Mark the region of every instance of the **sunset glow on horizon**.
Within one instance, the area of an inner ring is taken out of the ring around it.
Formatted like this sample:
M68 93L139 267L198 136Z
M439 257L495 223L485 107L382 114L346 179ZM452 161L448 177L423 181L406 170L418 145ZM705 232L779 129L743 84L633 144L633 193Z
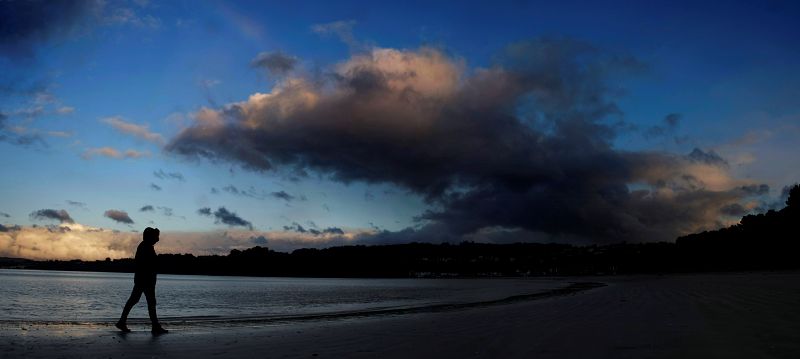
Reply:
M585 244L672 241L679 236L734 224L744 215L782 208L790 185L800 181L800 67L795 3L729 3L713 12L696 3L628 4L618 8L567 1L556 4L534 2L470 5L393 2L370 8L359 2L310 2L303 11L260 2L50 1L0 4L0 18L12 24L0 26L0 141L4 168L0 181L0 257L101 260L132 257L145 226L161 228L160 253L222 254L256 245L280 251L357 244L390 244L414 242L527 242Z

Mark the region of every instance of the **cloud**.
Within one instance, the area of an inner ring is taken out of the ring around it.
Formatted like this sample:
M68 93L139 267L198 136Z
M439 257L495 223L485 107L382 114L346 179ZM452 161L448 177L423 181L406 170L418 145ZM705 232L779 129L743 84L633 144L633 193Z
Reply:
M340 236L346 234L341 228L335 227L329 227L324 229L312 228L307 229L301 225L294 221L291 226L283 226L284 231L289 231L304 234L308 234L314 236ZM317 227L311 222L312 227Z
M282 190L280 191L269 193L272 197L290 202L296 199L296 197L291 195L286 192Z
M157 208L161 210L163 215L166 217L172 217L174 213L173 214L173 209L168 207L162 206L158 206Z
M353 28L356 24L356 21L352 20L341 20L328 23L316 24L311 26L311 31L322 36L328 36L335 35L338 39L352 48L356 48L360 46L360 44L353 35Z
M4 225L0 228L0 257L13 257L40 260L58 259L63 260L79 259L86 260L102 260L106 258L132 258L141 239L140 232L117 231L109 229L91 227L77 224L61 224L54 228ZM271 231L265 232L234 229L227 229L223 231L199 232L172 232L162 231L157 250L160 253L191 253L197 255L226 255L233 249L240 249L250 248L256 245L264 246L269 245L270 249L286 252L301 248L321 248L358 243L360 238L370 232L358 231L346 232L342 235L317 236L285 231Z
M650 127L644 133L644 137L649 139L663 137L674 133L680 123L681 118L681 114L671 113L666 116L663 120L663 124Z
M149 157L152 155L147 151L142 152L130 149L123 152L111 147L101 147L99 148L90 148L84 151L81 155L82 159L88 160L98 156L100 156L117 159L136 159L144 157Z
M233 212L228 211L225 207L219 207L217 211L214 212L214 215L218 222L226 224L230 226L240 226L247 227L252 229L252 225L250 222L243 219L239 217Z
M164 170L159 169L158 171L154 171L153 174L156 177L160 179L173 179L177 180L181 182L185 182L185 178L181 173L177 172L169 172L169 173L162 171Z
M64 38L80 31L90 23L92 14L101 9L102 5L98 2L87 1L53 0L45 3L34 1L0 1L0 16L3 20L3 24L0 28L0 55L12 59L27 59L33 56L36 48L41 44L53 38Z
M280 52L261 52L251 62L251 66L257 68L261 68L265 70L273 76L282 76L287 74L294 69L298 61L297 57L290 56Z
M9 214L4 212L0 212L0 217L10 218L10 215Z
M150 14L142 15L133 9L124 7L117 7L119 8L110 9L102 20L107 24L116 25L131 25L136 27L154 30L160 28L161 24L162 24L160 19Z
M118 232L106 229L91 227L75 223L63 224L56 226L38 227L18 226L4 226L5 230L0 229L0 257L13 257L40 260L49 260L53 259L64 260L78 259L87 260L101 260L107 258L131 258L140 239L140 234Z
M47 135L54 137L59 137L63 138L72 137L73 135L73 133L72 132L60 131L46 131Z
M269 243L268 242L267 238L262 235L261 235L257 237L254 236L250 238L251 242L254 244L261 246L265 246Z
M123 156L126 158L137 158L150 157L151 153L148 151L138 151L129 149L124 152Z
M307 230L301 225L295 222L292 222L294 223L290 226L284 226L283 229L287 231L292 231L300 233L307 233Z
M66 200L65 202L70 205L73 206L83 208L85 209L87 205L86 203L77 201L70 200Z
M211 208L205 207L198 210L198 214L205 216L209 216L213 215L215 218L215 223L222 223L233 227L237 226L246 227L252 230L253 226L250 222L243 219L233 212L229 211L224 207L219 207L216 211L212 212Z
M33 219L44 220L56 220L62 223L74 223L74 220L70 216L67 211L63 210L47 209L43 209L32 212L29 216Z
M151 212L154 211L154 207L151 205L145 205L139 209L140 212L151 211Z
M163 145L165 141L162 135L150 131L148 125L140 125L125 121L121 116L115 116L102 119L103 122L111 126L121 133L139 138L159 145Z
M606 52L582 42L564 39L540 39L511 45L487 68L467 69L463 61L434 48L403 50L376 48L357 53L334 68L326 83L300 77L286 78L268 93L255 93L246 100L215 109L203 108L194 115L194 123L169 141L165 150L184 156L229 161L258 172L281 171L318 173L338 182L390 183L423 197L431 207L418 217L419 227L401 233L409 238L460 240L466 238L499 240L516 236L532 240L586 242L674 240L678 235L727 224L718 209L745 200L746 195L736 188L756 183L731 176L726 160L713 151L697 149L686 155L664 152L619 150L612 145L623 123L623 114L614 101L619 95L612 84L622 77L641 72L643 65L628 56ZM667 116L664 124L677 127L679 118Z
M729 166L728 162L724 159L718 154L712 150L705 152L699 148L695 148L688 156L690 160L696 162L714 166L727 167Z
M303 201L307 200L305 196L294 196L284 191L267 192L263 190L259 191L254 187L252 186L246 189L237 187L233 185L228 185L221 188L222 191L229 193L233 195L252 198L262 200L266 199L270 197L280 199L289 202L297 200ZM217 195L220 191L212 186L210 192Z
M21 227L17 225L13 226L7 226L0 224L0 232L11 232L20 230Z
M8 125L8 115L0 111L0 142L5 142L26 147L35 145L39 145L43 147L47 147L47 144L38 132L29 132L26 128L19 126Z
M222 191L235 195L240 196L264 200L267 196L266 192L257 190L252 186L246 189L240 189L233 185L227 185L229 186L222 187ZM211 193L217 193L219 192L216 188L212 188Z
M739 187L738 190L745 196L757 196L768 195L770 191L769 185L764 184L750 184L752 185L747 185Z
M201 87L205 88L206 89L210 89L222 83L221 82L220 80L212 79L205 79L201 81L200 82Z
M740 218L749 212L745 207L738 203L731 203L726 205L719 209L721 214L725 215Z
M129 224L133 224L134 222L125 211L111 209L104 212L104 216L113 220L120 223Z
M156 191L161 191L162 189L161 187L153 183L151 183L150 186L150 188Z
M38 47L48 42L75 38L91 33L95 27L105 25L110 26L131 25L142 28L157 29L161 24L160 19L156 17L125 6L124 2L113 2L93 0L80 1L64 0L50 0L48 1L0 1L0 18L4 19L4 23L0 28L0 55L15 60L28 60L33 57Z
M56 111L57 113L61 115L65 115L74 113L75 109L74 107L66 106L60 106Z

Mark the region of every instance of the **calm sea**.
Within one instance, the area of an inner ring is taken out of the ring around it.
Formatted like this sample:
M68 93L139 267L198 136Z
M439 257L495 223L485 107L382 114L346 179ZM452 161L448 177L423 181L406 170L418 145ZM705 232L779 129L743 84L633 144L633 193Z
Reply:
M159 316L164 319L185 319L301 316L311 314L366 311L380 309L421 307L440 304L469 303L500 299L515 295L536 293L564 286L565 282L546 279L348 279L229 277L177 275L159 275L156 293ZM0 269L0 321L71 322L107 322L117 318L133 287L133 274L122 273L72 272ZM147 317L146 302L144 296L131 313L131 319Z

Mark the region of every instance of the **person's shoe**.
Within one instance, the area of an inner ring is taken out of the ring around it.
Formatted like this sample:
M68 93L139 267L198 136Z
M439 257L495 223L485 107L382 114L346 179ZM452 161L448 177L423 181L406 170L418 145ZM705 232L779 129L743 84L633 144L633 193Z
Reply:
M125 323L121 322L117 322L115 325L116 328L125 333L131 332L131 330L127 327Z
M169 331L160 326L156 327L153 327L151 331L152 334L155 335L159 335L168 333Z

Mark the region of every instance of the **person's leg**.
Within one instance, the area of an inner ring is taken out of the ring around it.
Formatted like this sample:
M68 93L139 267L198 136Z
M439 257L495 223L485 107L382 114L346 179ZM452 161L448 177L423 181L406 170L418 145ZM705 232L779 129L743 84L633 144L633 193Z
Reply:
M124 331L129 331L126 325L127 318L133 306L138 303L141 297L143 290L139 285L134 285L134 287L129 298L126 303L120 318L116 326Z
M162 328L159 322L157 315L156 308L155 285L151 285L153 286L148 286L144 289L144 293L147 301L148 306L148 310L151 322L152 328L152 332L156 334L166 333L167 331Z

